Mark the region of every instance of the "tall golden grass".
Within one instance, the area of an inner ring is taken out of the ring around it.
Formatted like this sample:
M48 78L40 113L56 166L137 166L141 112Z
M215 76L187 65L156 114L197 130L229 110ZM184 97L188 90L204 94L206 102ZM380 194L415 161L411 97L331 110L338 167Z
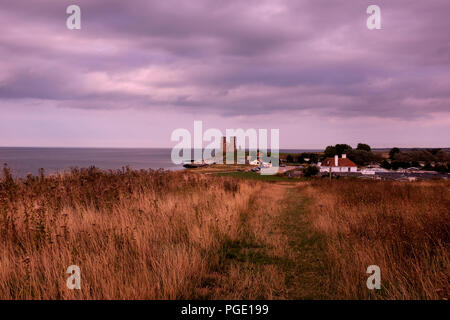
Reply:
M436 299L449 298L450 268L449 250L450 246L450 183L446 181L433 181L412 183L404 182L345 180L324 181L316 180L305 185L302 190L313 198L310 218L314 228L325 236L327 244L327 250L332 272L330 279L331 284L335 286L337 298L350 299ZM382 290L367 290L366 280L369 275L365 273L368 265L378 265L381 269L381 278Z
M0 299L277 299L321 295L311 283L316 279L331 292L327 297L342 299L436 299L449 298L450 182L442 181L405 183L401 182L346 180L314 180L291 184L270 184L260 181L182 172L117 170L108 172L90 168L52 176L31 176L21 180L13 179L6 168L0 181ZM369 265L379 265L382 273L382 289L373 291L366 289L366 271ZM68 276L65 272L69 265L78 265L81 269L81 290L70 290L65 286ZM295 277L297 270L307 270L309 277ZM314 246L315 234L327 244ZM324 269L317 270L315 261L320 258ZM310 246L322 251L315 254ZM299 231L309 231L303 238ZM299 263L305 264L305 268L297 268ZM295 279L309 280L305 284ZM304 290L308 295L297 295Z
M123 170L105 172L92 168L80 170L74 169L70 174L32 177L22 180L13 179L6 168L0 186L0 299L176 299L233 297L238 298L271 298L277 276L273 270L261 270L256 273L247 272L236 265L223 265L223 245L255 233L243 234L241 218L249 212L259 213L263 206L255 197L261 191L261 184L228 178L172 172ZM70 276L64 272L71 265L78 265L81 269L81 290L69 290L66 286L66 279ZM244 283L252 288L245 291L234 292L233 284Z

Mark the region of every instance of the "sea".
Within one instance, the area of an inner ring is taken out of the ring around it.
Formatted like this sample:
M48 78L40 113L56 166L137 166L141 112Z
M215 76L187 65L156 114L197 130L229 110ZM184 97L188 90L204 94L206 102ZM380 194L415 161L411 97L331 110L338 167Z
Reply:
M172 148L58 148L24 147L0 147L0 165L7 165L14 177L25 177L29 174L38 175L40 168L44 169L44 174L51 174L68 171L72 168L87 168L93 166L103 170L116 169L120 169L126 166L136 170L145 169L179 170L184 168L180 165L174 164L171 159ZM302 150L304 149L290 150L280 150L281 153L286 152L296 153L301 152L314 152L317 150Z

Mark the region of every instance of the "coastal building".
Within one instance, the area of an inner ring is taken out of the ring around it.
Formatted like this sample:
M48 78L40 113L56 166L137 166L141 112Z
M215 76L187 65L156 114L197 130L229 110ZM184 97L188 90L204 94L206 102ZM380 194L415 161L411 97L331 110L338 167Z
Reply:
M342 154L342 157L340 158L336 154L334 158L327 158L322 162L320 162L316 165L318 165L320 172L357 172L357 165L352 161L346 157L346 154Z
M264 155L262 152L258 151L253 151L253 154L246 156L246 160L245 163L247 164L260 166L263 162L263 159Z

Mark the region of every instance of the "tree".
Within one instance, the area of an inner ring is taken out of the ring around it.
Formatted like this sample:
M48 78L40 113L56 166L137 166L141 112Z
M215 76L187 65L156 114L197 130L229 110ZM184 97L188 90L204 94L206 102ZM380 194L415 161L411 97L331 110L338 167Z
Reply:
M325 157L334 157L335 154L336 156L336 147L334 146L327 146L325 150L324 149L324 153Z
M445 164L439 164L435 166L434 170L438 172L443 173L448 172L448 168L449 169L447 165Z
M435 155L443 149L440 148L434 148L430 149L427 149L428 153L429 152L433 155Z
M414 160L411 162L411 167L421 168L421 166L419 162Z
M315 166L311 166L309 165L305 167L304 166L303 170L302 170L305 177L309 177L317 175L319 173L319 169Z
M309 159L308 163L316 163L318 160L318 155L315 153L303 153L302 155L305 160L305 158Z
M367 144L362 143L358 143L357 148L355 149L363 151L371 152L371 147Z
M400 153L400 149L396 147L395 147L391 149L389 153L390 160L391 159L393 159L396 154Z
M409 162L402 161L398 160L395 160L391 162L392 169L396 170L400 168L404 168L405 169L410 167L411 166Z
M387 170L391 169L391 165L385 158L381 163L381 165L380 166L385 169L389 169Z
M319 158L317 154L316 153L312 153L309 155L310 163L314 163L318 162Z
M335 146L336 150L336 154L340 156L343 154L348 153L352 150L352 147L350 145L344 144L336 144Z
M348 152L347 157L351 160L356 164L361 165L367 165L376 162L380 161L379 157L373 153L369 151L359 150L352 150Z
M423 168L423 170L429 170L429 171L434 169L430 162L426 162Z
M349 153L352 149L352 147L350 145L346 144L337 144L334 146L327 146L324 152L325 157L333 157L336 155L337 155L341 156L342 154Z
M293 156L290 154L288 154L286 158L286 160L289 164L290 163L294 162Z
M448 152L441 150L435 155L435 159L440 162L450 162L450 152Z

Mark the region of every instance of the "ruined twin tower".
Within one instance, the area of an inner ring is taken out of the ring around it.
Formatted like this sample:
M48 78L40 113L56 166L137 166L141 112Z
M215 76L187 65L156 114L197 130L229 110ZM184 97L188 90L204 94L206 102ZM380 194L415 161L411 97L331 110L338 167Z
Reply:
M232 158L232 163L235 164L237 163L237 154L236 137L234 136L230 137L230 142L227 142L227 138L223 135L222 140L221 154L223 158L223 163L231 164L230 161ZM227 158L229 159L227 162Z

